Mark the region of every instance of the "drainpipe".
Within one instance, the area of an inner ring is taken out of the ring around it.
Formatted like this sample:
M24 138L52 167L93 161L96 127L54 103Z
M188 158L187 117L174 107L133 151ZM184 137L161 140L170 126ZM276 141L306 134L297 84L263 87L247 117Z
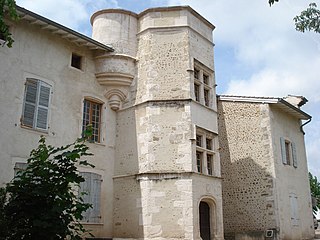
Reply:
M304 123L300 126L300 130L303 134L304 136L305 134L304 130L303 132L303 127L307 124L311 122L312 118L311 116L308 121Z

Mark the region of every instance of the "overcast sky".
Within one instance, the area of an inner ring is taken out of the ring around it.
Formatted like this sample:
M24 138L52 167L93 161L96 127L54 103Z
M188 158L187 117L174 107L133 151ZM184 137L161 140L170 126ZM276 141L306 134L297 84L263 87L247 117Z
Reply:
M282 0L270 8L267 0L256 1L240 0L99 0L17 0L17 4L25 8L89 36L91 35L91 26L89 22L90 17L95 11L107 8L123 8L138 13L149 7L177 5L189 5L216 26L214 33L215 51L215 61L216 79L218 86L217 90L219 94L225 94L259 96L271 96L282 97L289 94L305 96L309 101L302 109L313 116L311 123L305 126L307 151L309 170L320 179L320 77L320 34L295 32L292 18L308 6L309 1L303 0Z

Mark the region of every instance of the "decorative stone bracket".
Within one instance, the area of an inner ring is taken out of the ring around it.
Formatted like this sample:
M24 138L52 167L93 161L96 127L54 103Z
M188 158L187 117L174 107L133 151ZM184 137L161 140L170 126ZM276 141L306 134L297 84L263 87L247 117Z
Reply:
M128 91L131 84L133 80L134 76L132 75L115 72L105 72L103 73L99 73L95 74L97 80L100 85L106 87L106 91L105 96L108 100L111 109L115 111L119 110L121 106L121 104L127 97Z

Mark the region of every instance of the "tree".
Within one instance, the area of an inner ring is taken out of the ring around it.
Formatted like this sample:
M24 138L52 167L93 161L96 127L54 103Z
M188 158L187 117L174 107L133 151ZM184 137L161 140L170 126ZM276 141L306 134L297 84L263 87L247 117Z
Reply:
M12 35L9 30L9 26L6 23L4 19L4 18L7 13L11 20L18 20L19 18L18 14L16 10L16 4L15 0L0 0L0 35L4 40L5 41L7 46L11 48L14 41L12 37Z
M313 31L317 33L320 33L320 11L317 7L317 3L310 3L308 8L300 13L301 14L297 16L293 18L293 19L295 23L295 29L298 31L302 32L309 31ZM270 6L279 1L280 0L268 0Z
M81 236L86 231L79 221L82 219L82 213L90 207L90 204L84 203L82 198L77 195L77 188L84 179L77 170L77 163L78 165L95 167L85 160L80 160L81 157L92 155L85 144L85 138L76 140L74 143L64 146L56 148L46 144L45 138L42 136L39 141L39 146L31 152L26 170L18 172L17 176L4 188L0 190L0 240L12 240L23 239L27 240L42 239L54 240L59 239L70 239L75 240L82 239ZM86 131L86 139L90 134L91 130Z
M316 200L316 205L313 205L313 212L316 213L319 208L320 210L320 183L318 181L316 176L313 176L309 171L309 179L311 194Z

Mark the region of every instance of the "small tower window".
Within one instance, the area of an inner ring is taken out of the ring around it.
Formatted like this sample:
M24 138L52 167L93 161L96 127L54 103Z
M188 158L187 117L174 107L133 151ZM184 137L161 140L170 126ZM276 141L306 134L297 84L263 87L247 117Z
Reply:
M82 70L82 56L78 55L79 54L72 53L71 62L71 66L78 69Z

